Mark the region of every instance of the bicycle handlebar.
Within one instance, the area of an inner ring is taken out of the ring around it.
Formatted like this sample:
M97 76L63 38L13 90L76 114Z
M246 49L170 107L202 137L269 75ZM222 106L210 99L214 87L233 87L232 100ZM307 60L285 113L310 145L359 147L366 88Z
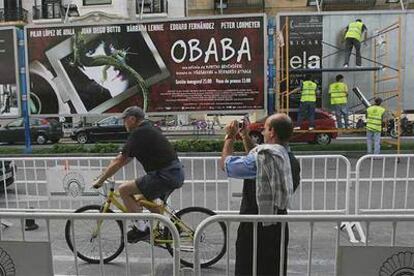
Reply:
M110 179L106 179L101 187L95 189L97 193L104 197L107 197L107 188L109 188L109 190L114 190L115 188L116 183L115 181ZM102 190L102 192L99 191Z
M108 185L108 186L110 190L114 190L115 188L116 181L115 183L115 181L110 179L106 179L104 182L104 184Z

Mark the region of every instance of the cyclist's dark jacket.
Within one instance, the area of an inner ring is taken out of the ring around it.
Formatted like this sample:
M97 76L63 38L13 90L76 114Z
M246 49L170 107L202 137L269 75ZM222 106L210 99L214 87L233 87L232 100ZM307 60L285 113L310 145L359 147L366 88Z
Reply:
M156 171L167 167L173 161L178 159L174 149L165 136L163 136L160 130L152 126L148 121L145 121L131 132L127 141L122 150L122 154L131 157L135 157L143 166L146 172Z
M257 275L263 276L272 275L272 276L279 275L280 249L280 240L281 230L280 223L264 227L259 222L257 237L258 237L257 258ZM252 275L253 240L253 230L252 223L240 223L237 236L236 245L236 261L235 276L248 275ZM254 179L244 179L242 200L240 208L240 214L258 214L258 208L256 198L256 184ZM289 152L294 190L300 185L300 164L293 154ZM286 276L287 262L287 249L289 237L289 231L286 223L285 234L285 264L284 271ZM278 214L287 214L287 210L278 210Z

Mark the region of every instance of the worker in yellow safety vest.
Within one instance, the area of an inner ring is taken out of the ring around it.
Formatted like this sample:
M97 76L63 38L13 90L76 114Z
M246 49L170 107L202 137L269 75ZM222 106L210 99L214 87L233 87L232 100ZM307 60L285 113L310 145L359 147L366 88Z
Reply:
M349 63L350 57L353 47L355 47L356 55L356 66L359 67L361 66L361 50L360 52L362 37L364 33L364 41L368 40L367 39L367 27L362 23L361 19L358 19L354 22L352 22L346 27L344 35L345 43L345 58L344 67L348 67ZM366 45L365 41L363 45Z
M340 74L336 76L336 82L330 84L329 88L330 102L335 112L337 124L338 129L343 127L348 128L348 114L347 103L348 91L348 87L346 83L344 83L344 76ZM344 125L342 122L343 119Z
M372 154L372 144L374 144L374 154L380 154L380 141L382 128L383 118L385 112L385 108L381 107L382 99L378 97L375 100L375 104L368 107L366 112L367 120L366 124L367 138L367 150L368 154Z
M309 122L309 130L313 130L315 127L315 117L316 99L316 95L317 85L312 79L311 75L307 74L304 81L302 82L301 89L301 96L299 109L298 113L298 117L295 129L300 129L303 119L306 118Z

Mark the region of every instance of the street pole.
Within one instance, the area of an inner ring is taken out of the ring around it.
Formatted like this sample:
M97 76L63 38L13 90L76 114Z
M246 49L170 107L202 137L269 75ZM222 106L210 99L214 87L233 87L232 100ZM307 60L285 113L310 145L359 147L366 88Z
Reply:
M31 140L30 126L29 113L29 109L28 107L30 99L30 95L27 90L26 77L26 68L25 66L26 62L25 53L25 49L24 30L16 28L17 37L18 41L18 56L19 76L20 90L21 94L22 106L22 114L24 122L25 130L25 153L32 153Z

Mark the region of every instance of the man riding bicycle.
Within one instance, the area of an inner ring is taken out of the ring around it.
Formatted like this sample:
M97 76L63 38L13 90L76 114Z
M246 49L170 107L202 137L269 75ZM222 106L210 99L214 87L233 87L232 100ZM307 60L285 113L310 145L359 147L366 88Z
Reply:
M128 163L135 157L142 165L147 174L135 180L127 181L121 184L118 189L121 197L129 213L140 213L143 209L135 199L136 194L149 200L153 200L159 198L165 201L172 192L176 189L182 187L184 180L184 171L182 166L173 147L159 129L152 126L149 122L145 120L145 114L143 110L136 106L131 106L124 110L122 116L125 127L130 134L126 143L121 152L108 166L100 177L95 182L93 186L95 189L101 187L105 180L114 175L117 171ZM149 235L150 230L148 221L137 220L132 228L127 234L128 242L135 243L143 239Z

